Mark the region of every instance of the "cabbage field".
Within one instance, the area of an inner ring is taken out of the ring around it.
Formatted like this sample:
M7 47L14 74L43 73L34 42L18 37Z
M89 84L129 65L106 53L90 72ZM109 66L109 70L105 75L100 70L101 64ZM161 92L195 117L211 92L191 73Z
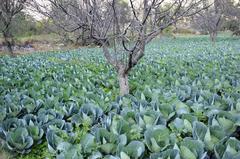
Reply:
M220 37L213 47L207 37L200 37L169 39L171 38L158 39L148 45L143 60L130 72L130 95L119 97L118 83L116 74L113 68L105 62L101 48L86 48L65 52L59 52L39 53L13 58L6 56L0 57L0 129L1 147L14 158L96 159L234 159L240 159L240 39Z

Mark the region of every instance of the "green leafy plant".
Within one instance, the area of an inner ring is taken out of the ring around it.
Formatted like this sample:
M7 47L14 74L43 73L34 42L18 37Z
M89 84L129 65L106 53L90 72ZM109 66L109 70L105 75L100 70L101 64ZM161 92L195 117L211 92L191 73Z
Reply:
M158 152L162 150L167 147L170 143L169 138L170 138L170 134L168 129L164 126L162 125L158 125L160 126L155 126L147 130L146 131L144 134L144 138L146 142L146 144L148 148L151 152Z
M6 143L8 148L13 151L21 153L27 153L31 151L31 149L30 149L33 144L33 139L29 134L26 128L18 127L13 131L8 133L6 137Z
M239 145L240 108L239 39L234 39L227 37L219 37L215 47L208 44L205 36L198 37L178 37L174 40L166 38L159 39L146 46L146 53L139 65L135 67L129 80L131 86L129 95L118 97L117 81L113 68L107 64L99 48L86 48L65 52L53 52L39 53L12 58L5 56L0 57L0 135L2 146L15 157L30 159L35 158L59 158L120 159L124 158L177 159L183 158L188 159L208 158L225 159L231 158L238 159L240 150Z

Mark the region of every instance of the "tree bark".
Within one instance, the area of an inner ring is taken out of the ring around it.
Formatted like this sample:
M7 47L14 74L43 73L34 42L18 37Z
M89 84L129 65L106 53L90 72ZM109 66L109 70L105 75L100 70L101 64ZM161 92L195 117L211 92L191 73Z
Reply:
M210 35L210 39L213 44L215 44L216 40L217 34L216 32L211 32Z
M129 87L128 78L128 74L120 73L118 73L119 86L120 90L120 95L123 96L127 94L129 94Z
M5 43L9 53L12 57L15 57L15 55L13 51L14 40L13 40L12 36L6 33L3 34L5 42Z
M7 45L8 51L13 58L15 56L13 51L12 44L8 41L6 41Z
M81 40L82 46L86 46L86 44L85 31L83 27L82 29L81 36Z

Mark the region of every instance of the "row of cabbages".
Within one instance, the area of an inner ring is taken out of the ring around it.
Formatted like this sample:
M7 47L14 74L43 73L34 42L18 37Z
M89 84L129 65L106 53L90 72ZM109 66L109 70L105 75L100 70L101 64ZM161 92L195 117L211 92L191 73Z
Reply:
M132 96L118 98L111 106L108 110L104 111L98 106L91 104L84 104L78 109L74 104L64 108L65 113L60 113L53 109L46 110L41 108L25 114L24 113L12 118L8 118L1 123L0 128L0 135L9 150L19 153L27 153L31 151L32 146L41 143L41 141L47 139L49 151L55 154L57 158L72 158L76 159L83 158L98 159L96 158L123 159L135 158L168 159L205 159L210 158L227 159L232 158L236 159L240 158L240 142L237 133L239 126L240 117L237 111L222 111L215 108L209 109L206 116L196 116L191 108L179 100L173 100L168 106L168 110L165 105L158 102L149 102L142 100L138 100Z

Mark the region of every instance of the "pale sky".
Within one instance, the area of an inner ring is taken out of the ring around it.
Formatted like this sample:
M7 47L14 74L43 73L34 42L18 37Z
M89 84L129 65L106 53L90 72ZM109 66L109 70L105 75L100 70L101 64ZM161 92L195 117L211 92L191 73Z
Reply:
M44 16L41 14L35 11L33 11L30 7L26 9L26 12L32 16L37 20L41 20L46 16ZM41 5L47 6L48 5L47 0L37 0L35 1Z

